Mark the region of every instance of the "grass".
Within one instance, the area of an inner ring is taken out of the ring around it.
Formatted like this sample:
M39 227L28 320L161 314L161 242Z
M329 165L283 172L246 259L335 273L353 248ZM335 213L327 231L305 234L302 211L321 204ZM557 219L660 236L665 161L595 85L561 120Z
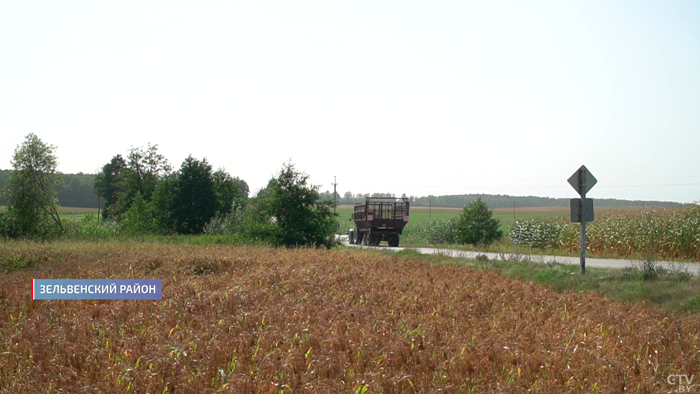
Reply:
M98 212L97 208L87 208L65 207L59 207L59 214L62 220L78 220L82 218L87 215L93 215L97 218L98 216Z
M468 268L450 264L430 264L413 255L396 256L368 250L291 250L223 245L175 245L111 241L102 243L61 241L47 244L0 242L0 256L19 256L30 262L24 269L0 276L0 392L223 393L365 392L369 393L470 392L524 392L528 390L545 393L612 392L668 392L667 375L700 371L700 318L670 313L639 303L618 303L591 291L554 291L548 287L505 276L484 267L494 263L481 259ZM29 299L30 278L163 278L163 301L33 301ZM567 277L567 272L540 273L540 277Z

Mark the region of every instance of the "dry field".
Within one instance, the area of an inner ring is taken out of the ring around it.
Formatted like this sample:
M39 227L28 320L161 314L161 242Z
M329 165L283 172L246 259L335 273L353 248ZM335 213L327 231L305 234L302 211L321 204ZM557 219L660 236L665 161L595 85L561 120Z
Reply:
M626 304L610 301L595 293L561 293L489 272L406 260L370 251L281 250L258 247L204 246L122 243L56 243L43 245L8 242L0 243L0 258L29 264L29 268L0 275L0 393L165 393L342 393L527 392L562 393L666 392L676 389L665 380L669 374L697 374L700 370L700 318L669 314L641 304ZM30 301L30 278L163 278L163 301Z
M98 210L97 208L93 208L75 207L59 207L59 212L80 213L97 212Z
M560 207L516 207L515 211L519 214L531 214L554 215L570 215L570 206L562 206ZM621 212L640 211L644 209L642 206L595 206L595 213L610 212ZM493 210L494 213L513 214L513 208L498 208ZM648 207L645 209L652 209Z

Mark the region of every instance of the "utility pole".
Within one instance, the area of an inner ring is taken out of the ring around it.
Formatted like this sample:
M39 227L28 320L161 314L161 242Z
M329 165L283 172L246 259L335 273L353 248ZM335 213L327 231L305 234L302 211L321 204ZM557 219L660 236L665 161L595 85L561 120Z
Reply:
M334 190L334 210L334 215L336 215L337 197L336 189L337 185L336 180L336 176L334 176L334 184L333 182Z

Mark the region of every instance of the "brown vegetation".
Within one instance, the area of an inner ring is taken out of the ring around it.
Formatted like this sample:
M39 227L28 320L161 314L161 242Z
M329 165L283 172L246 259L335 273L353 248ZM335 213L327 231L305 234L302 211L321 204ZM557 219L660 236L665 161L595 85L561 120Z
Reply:
M453 266L438 266L365 251L281 250L258 247L201 246L111 243L95 244L63 243L44 245L0 242L0 258L24 261L30 268L0 276L0 393L49 392L166 392L297 393L382 392L386 393L479 392L665 392L675 388L665 383L668 373L693 374L700 371L700 320L696 317L670 315L646 305L613 302L594 293L558 293L535 284ZM31 301L30 278L163 278L163 301Z

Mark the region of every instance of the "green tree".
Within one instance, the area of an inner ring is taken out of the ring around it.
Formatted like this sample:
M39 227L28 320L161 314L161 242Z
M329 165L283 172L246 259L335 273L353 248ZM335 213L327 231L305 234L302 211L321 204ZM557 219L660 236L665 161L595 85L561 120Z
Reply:
M244 180L239 178L240 177L233 177L234 182L238 187L242 196L245 198L248 198L250 192L249 187L249 185Z
M62 174L63 184L56 189L57 193L57 197L60 205L64 207L97 207L98 199L94 191L94 182L95 176L93 175L79 173L77 174Z
M168 161L163 155L159 154L157 149L158 145L152 145L149 143L146 148L134 148L132 147L128 155L128 160L127 164L130 171L127 178L129 192L135 196L136 192L140 192L145 201L150 201L159 179L173 170Z
M159 224L152 202L146 202L138 191L130 208L122 217L121 224L122 228L129 234L133 235L140 234L153 234L162 233L163 231Z
M198 234L203 232L204 225L209 222L216 212L218 203L214 187L212 168L205 158L200 161L188 156L182 164L178 178L178 189L174 199L175 205L173 212L177 232L184 234Z
M110 163L104 165L101 170L96 176L94 186L95 192L105 200L104 210L101 212L104 219L116 213L115 212L119 196L125 192L125 185L124 180L125 172L127 167L126 162L122 156L118 154L111 159Z
M15 149L12 164L14 170L6 182L3 195L8 204L7 219L11 224L13 235L18 236L44 236L55 230L62 230L63 226L58 211L58 204L55 187L61 183L61 178L57 171L57 160L54 152L56 147L45 143L34 134L30 133L22 144Z
M125 160L121 155L115 156L110 163L104 166L95 179L95 191L106 200L104 217L113 217L120 219L128 211L135 200L137 193L140 193L144 202L150 202L160 179L170 173L172 169L166 158L158 153L157 146L149 143L146 148L132 147Z
M2 192L4 188L5 183L10 176L12 172L11 170L0 170L0 207L1 205L5 205L7 204L3 196Z
M267 190L269 202L267 208L269 212L276 220L277 229L275 243L289 247L303 246L330 247L334 244L334 236L337 225L332 209L334 201L319 201L319 186L307 184L309 176L296 170L293 164L289 162L284 164L278 175L269 182Z
M234 178L228 173L224 169L220 168L213 175L214 188L217 199L217 207L216 211L221 215L226 215L241 208L244 204L247 197L247 184L238 178Z
M175 172L164 176L160 179L153 194L151 202L154 214L161 231L168 234L172 234L176 229L176 220L175 216L176 200L179 190L179 172Z
M500 238L504 235L500 229L499 231L500 221L494 217L492 212L481 198L477 196L477 199L465 206L458 220L456 234L457 242L461 244L485 245L491 243L495 240Z

